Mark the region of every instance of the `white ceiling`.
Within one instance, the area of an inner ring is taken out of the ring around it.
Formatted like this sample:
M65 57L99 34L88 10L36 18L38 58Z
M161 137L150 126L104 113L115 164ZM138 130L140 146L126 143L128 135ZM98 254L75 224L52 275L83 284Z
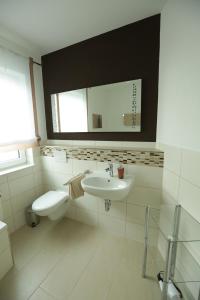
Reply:
M40 49L43 54L51 52L97 35L150 16L160 12L166 0L16 0L0 0L0 23L8 29L20 35L20 36L33 43Z

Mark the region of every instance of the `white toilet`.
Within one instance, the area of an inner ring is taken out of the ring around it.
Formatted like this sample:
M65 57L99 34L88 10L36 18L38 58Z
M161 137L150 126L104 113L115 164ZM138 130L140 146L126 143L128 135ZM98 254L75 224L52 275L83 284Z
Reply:
M44 194L35 200L32 205L32 209L37 215L42 216L46 216L51 220L57 220L63 217L67 211L69 196L68 192L61 191L57 190L58 191L50 191Z

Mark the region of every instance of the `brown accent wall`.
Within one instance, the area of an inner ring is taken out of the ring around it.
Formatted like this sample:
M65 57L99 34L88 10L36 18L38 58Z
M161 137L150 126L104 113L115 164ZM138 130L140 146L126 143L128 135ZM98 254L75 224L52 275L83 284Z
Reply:
M156 135L157 108L158 90L159 49L160 26L160 15L153 16L117 29L73 45L43 56L42 63L47 128L48 139L112 140L137 141L156 141ZM142 129L140 133L134 133L114 132L96 133L92 132L86 133L53 133L53 126L51 118L51 103L50 94L57 93L76 89L129 80L142 78L142 113L141 115Z

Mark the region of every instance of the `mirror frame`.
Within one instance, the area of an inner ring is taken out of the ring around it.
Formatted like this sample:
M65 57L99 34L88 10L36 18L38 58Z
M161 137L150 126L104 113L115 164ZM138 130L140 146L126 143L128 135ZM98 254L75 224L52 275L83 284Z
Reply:
M140 133L142 129L142 80L141 78L137 78L139 79L128 80L111 83L107 84L92 86L93 87L87 87L80 89L76 89L68 91L57 93L55 93L51 94L51 117L53 121L52 112L53 108L52 107L52 96L57 95L55 94L60 94L68 92L71 92L79 90L86 90L86 99L87 105L86 103L87 109L87 119L88 131L82 132L77 132L79 131L73 132L75 131L67 132L62 131L60 132L54 131L54 127L53 129L53 133L65 133L69 134L69 133L73 134L77 133L81 134L82 133L91 133L89 132L96 133L105 133L110 132L108 131L89 131L89 125L88 121L89 111L88 92L88 89L90 88L103 87L108 85L124 83L138 81L140 80L140 84L141 88L140 92L141 94L140 102L139 104L141 108L140 114L141 116L140 127L140 131L110 131L112 133L120 133L120 132L124 134L125 133ZM52 125L53 127L53 123L52 121Z
M141 132L67 132L57 133L53 131L52 113L51 102L51 94L64 92L66 91L54 91L45 95L45 110L46 114L47 136L48 139L59 140L87 140L108 141L123 141L156 142L156 126L157 120L154 119L157 115L157 99L155 99L154 104L151 108L151 114L149 114L149 110L147 106L144 102L144 96L146 93L146 88L147 90L145 79L139 77L142 81L141 102ZM87 88L92 87L103 85L101 84L97 85L87 86ZM139 78L134 78L132 79L128 78L127 80L136 80ZM105 83L104 84L116 83L120 81L115 82L111 82ZM78 87L80 88L84 88L86 87ZM152 117L154 121L152 123Z

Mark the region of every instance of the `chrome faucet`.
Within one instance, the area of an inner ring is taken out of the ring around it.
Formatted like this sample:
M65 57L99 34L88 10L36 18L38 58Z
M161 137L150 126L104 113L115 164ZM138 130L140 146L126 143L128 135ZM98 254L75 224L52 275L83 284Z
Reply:
M111 163L109 163L109 167L104 170L107 172L109 172L110 177L113 177L113 164Z

